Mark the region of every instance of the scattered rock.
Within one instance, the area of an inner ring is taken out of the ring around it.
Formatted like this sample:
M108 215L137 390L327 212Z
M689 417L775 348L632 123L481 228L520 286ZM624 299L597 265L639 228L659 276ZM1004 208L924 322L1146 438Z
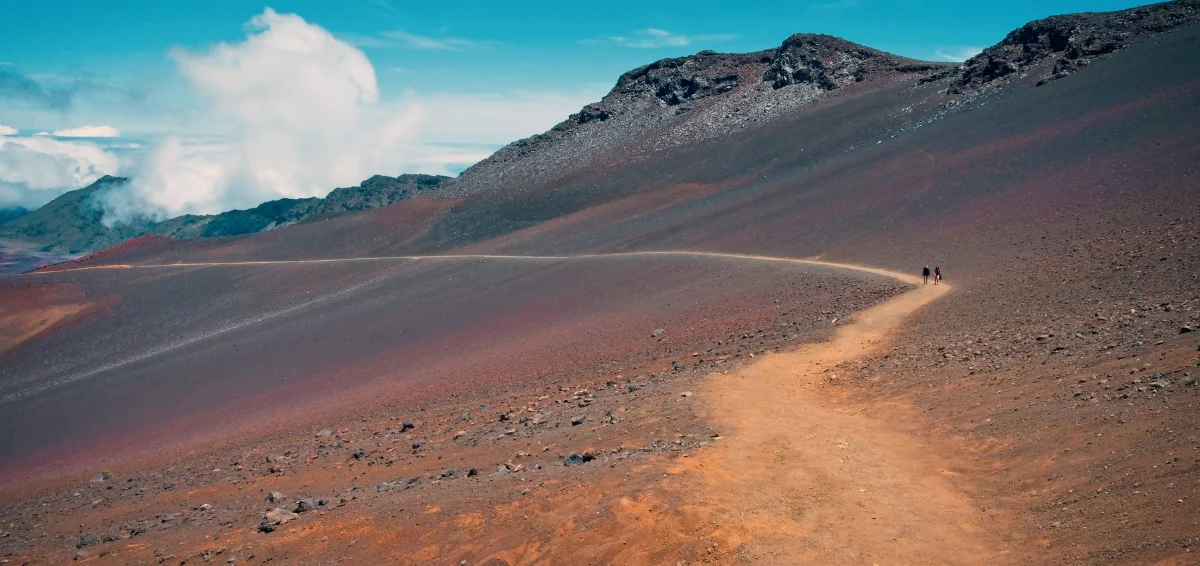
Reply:
M658 337L665 333L665 330L660 328L661 329L656 329L652 332L651 337L657 338Z
M1191 325L1185 325L1180 328L1179 334L1191 333L1194 329Z
M202 512L206 512L212 509L212 505L207 503L201 505L196 509Z
M273 532L279 526L296 519L300 516L297 514L282 508L277 507L266 513L263 520L259 525L258 530L265 533Z
M360 447L355 449L352 455L353 459L361 459L365 454L365 450Z
M586 419L582 416L579 416L572 418L571 421L572 426L577 426L583 424L584 420Z
M317 438L326 437L332 435L332 431L329 429L323 429L319 431L315 434L316 439Z
M295 513L302 513L306 512L311 511L317 508L317 503L314 499L310 498L305 498L298 501L295 509Z
M174 515L168 512L161 515L160 520L161 523L168 523L174 520Z
M266 501L273 503L278 503L282 501L286 496L280 492L276 491L272 491L267 494Z
M594 455L590 452L585 452L582 454L572 452L565 457L563 461L565 466L572 466L581 465L594 460Z
M85 535L87 536L82 536L76 546L77 548L81 548L85 547L99 543L99 539L93 535Z
M406 432L415 428L415 424L410 421L403 421L400 431L402 433Z

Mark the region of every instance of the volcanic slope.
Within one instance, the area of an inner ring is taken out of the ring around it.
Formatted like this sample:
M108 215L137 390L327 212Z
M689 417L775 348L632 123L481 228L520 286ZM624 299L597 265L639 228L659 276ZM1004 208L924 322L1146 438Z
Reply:
M245 554L326 552L365 556L391 548L413 563L452 558L509 565L566 556L621 557L621 532L666 534L646 561L794 557L726 502L696 496L714 489L690 461L721 469L724 451L703 445L713 429L737 442L762 434L721 396L771 393L722 388L726 378L687 377L715 369L791 388L778 372L798 372L800 391L784 390L796 404L823 403L847 425L848 470L902 479L933 475L948 509L973 509L960 531L920 532L906 552L970 533L980 545L1017 561L1097 563L1188 563L1197 539L1197 332L1200 188L1200 67L1200 31L1187 23L1140 36L1063 77L1036 86L1053 67L1008 73L967 95L954 72L933 80L860 81L755 122L628 159L585 164L519 190L463 191L440 200L423 196L378 210L248 237L209 242L148 241L60 269L85 266L448 254L553 256L653 250L704 250L858 263L912 272L925 262L942 266L955 291L921 309L887 342L820 369L796 362L722 366L742 355L825 338L846 315L898 293L893 280L856 280L806 269L694 259L664 270L661 258L613 258L601 274L588 259L543 264L380 262L115 269L50 273L10 280L7 286L50 285L64 303L105 300L130 309L110 318L101 307L74 311L0 355L17 392L56 379L39 377L48 360L89 369L126 351L82 324L126 325L107 336L145 339L143 329L192 312L174 299L198 288L215 290L206 321L233 321L280 291L277 311L311 293L324 302L273 318L259 343L245 326L132 363L174 365L74 381L10 404L34 423L9 444L7 462L54 462L46 446L104 435L104 427L53 423L39 414L80 415L134 392L144 410L109 409L116 430L192 431L182 413L212 417L252 397L255 415L272 408L297 419L353 394L329 395L330 382L398 375L409 356L466 369L420 394L385 379L388 386L423 405L341 424L329 437L275 435L221 457L182 459L172 471L128 475L128 495L152 486L143 503L130 504L99 484L5 507L5 519L30 516L39 504L86 512L90 532L122 533L122 523L151 540L186 544L191 553L216 552L150 511L171 506ZM835 445L805 451L784 437L775 464L832 479L773 508L793 519L774 534L807 536L812 551L837 548L838 531L871 529L858 511L829 515L821 505L885 488L903 492L905 481L854 486L827 459L839 454L837 430L810 430ZM261 492L278 487L319 496L334 487L336 524L303 517L276 539L251 537ZM626 341L665 326L664 340L710 316L719 322L689 341L648 348ZM336 336L357 365L303 378L289 371L253 392L274 367L339 367ZM190 395L161 404L172 392L143 385L172 377L166 370L191 372ZM431 337L386 357L410 312ZM455 494L478 460L490 463L479 500ZM245 364L232 378L246 395L222 400L203 384ZM600 313L629 304L612 336L566 342L606 326ZM59 514L43 545L60 545L77 535L75 522ZM525 377L506 390L468 386L482 374ZM391 301L354 299L332 314L339 290L363 284L356 298L395 293ZM230 509L212 518L190 509L210 493ZM601 460L565 468L562 457L588 448ZM516 272L535 268L562 271L526 286ZM878 451L881 429L906 436L892 451ZM859 553L829 560L858 563L886 549L857 546ZM484 352L444 362L423 350ZM439 318L444 304L463 309L461 323ZM412 478L419 478L403 495L374 496ZM486 457L454 448L463 438L485 448ZM390 504L387 512L362 510L353 499ZM471 360L508 365L513 369L480 372ZM134 552L121 538L97 552ZM398 424L413 413L431 433ZM367 495L346 477L361 470ZM436 540L463 541L456 556ZM440 389L467 383L450 402ZM956 556L992 556L963 545ZM573 427L570 413L595 410ZM525 444L505 444L510 428ZM308 397L316 407L284 401Z

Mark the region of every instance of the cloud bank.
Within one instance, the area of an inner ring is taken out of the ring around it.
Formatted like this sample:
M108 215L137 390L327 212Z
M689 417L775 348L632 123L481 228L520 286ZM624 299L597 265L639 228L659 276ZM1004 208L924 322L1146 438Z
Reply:
M18 133L18 129L5 125L0 125L0 136L7 136L14 135Z
M0 137L0 209L14 207L36 208L51 200L67 190L83 187L103 176L119 174L122 164L119 158L98 145L92 142L59 140L46 136L22 137L7 135Z
M205 53L176 49L170 54L193 91L206 102L209 122L227 125L232 134L230 141L218 144L193 144L174 136L153 149L125 193L108 203L106 221L117 222L135 214L163 218L185 213L212 213L253 206L275 198L323 196L334 187L355 185L374 173L396 174L406 167L421 109L415 104L380 105L374 69L360 49L334 38L329 32L293 14L279 14L269 8L249 21L247 38L239 43L220 43Z

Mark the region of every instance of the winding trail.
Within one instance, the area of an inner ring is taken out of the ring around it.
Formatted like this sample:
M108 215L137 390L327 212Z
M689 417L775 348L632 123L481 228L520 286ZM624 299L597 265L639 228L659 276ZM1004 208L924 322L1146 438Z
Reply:
M453 254L435 255L370 256L364 257L291 260L236 261L230 262L184 262L153 264L112 264L33 271L26 275L39 275L79 271L118 269L153 269L191 267L252 266L370 262L450 260L481 260L558 261L632 257L702 257L778 263L784 263L839 268L890 277L912 284L919 282L917 277L892 271L857 265L787 257L699 251L638 251L597 254L550 255Z
M660 488L687 503L652 526L653 535L641 541L669 555L690 545L700 536L721 541L737 561L776 564L993 564L1009 562L1006 545L983 510L956 483L954 467L930 448L930 441L906 432L888 419L919 417L911 408L892 406L881 412L846 399L831 383L838 383L835 366L877 354L889 345L891 336L914 312L952 291L949 285L922 285L917 276L863 266L808 259L698 251L649 251L555 256L501 255L394 256L330 259L89 266L57 270L47 273L105 269L147 269L382 261L482 260L553 261L648 256L704 257L831 267L889 277L914 286L911 290L841 321L831 340L765 356L733 372L708 375L699 393L703 417L716 424L722 435L716 443L691 457L673 460ZM645 563L645 547L629 546L628 563Z

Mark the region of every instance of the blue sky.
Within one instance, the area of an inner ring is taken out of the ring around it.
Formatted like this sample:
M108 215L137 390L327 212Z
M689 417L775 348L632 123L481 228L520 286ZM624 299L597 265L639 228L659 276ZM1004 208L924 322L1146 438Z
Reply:
M1058 13L1115 10L1139 4L1130 1L1016 0L987 4L938 0L815 0L810 2L722 1L657 2L614 0L598 5L534 1L504 3L474 0L443 2L394 0L288 1L209 0L204 2L120 1L7 1L0 36L0 133L16 129L19 136L104 125L121 133L117 138L47 137L76 144L93 143L118 156L123 175L141 167L135 154L152 150L168 136L178 136L186 149L217 143L245 127L246 115L213 110L225 102L183 68L189 57L213 55L220 44L240 45L262 29L247 25L269 5L277 14L293 14L365 54L377 85L379 105L420 102L420 122L406 142L445 150L432 157L387 163L389 175L412 169L454 173L501 144L547 129L587 102L598 100L624 71L664 57L687 55L703 49L740 53L775 47L792 32L826 33L905 56L934 60L957 60L997 41L1024 22ZM0 153L0 208L33 176L13 173L14 166L28 167L28 151L58 151L45 143L24 143L21 155ZM24 193L27 201L44 200L95 175L89 174L56 188ZM281 188L288 197L315 189ZM242 206L258 197L253 195L234 202ZM230 87L223 85L220 96L230 96Z

